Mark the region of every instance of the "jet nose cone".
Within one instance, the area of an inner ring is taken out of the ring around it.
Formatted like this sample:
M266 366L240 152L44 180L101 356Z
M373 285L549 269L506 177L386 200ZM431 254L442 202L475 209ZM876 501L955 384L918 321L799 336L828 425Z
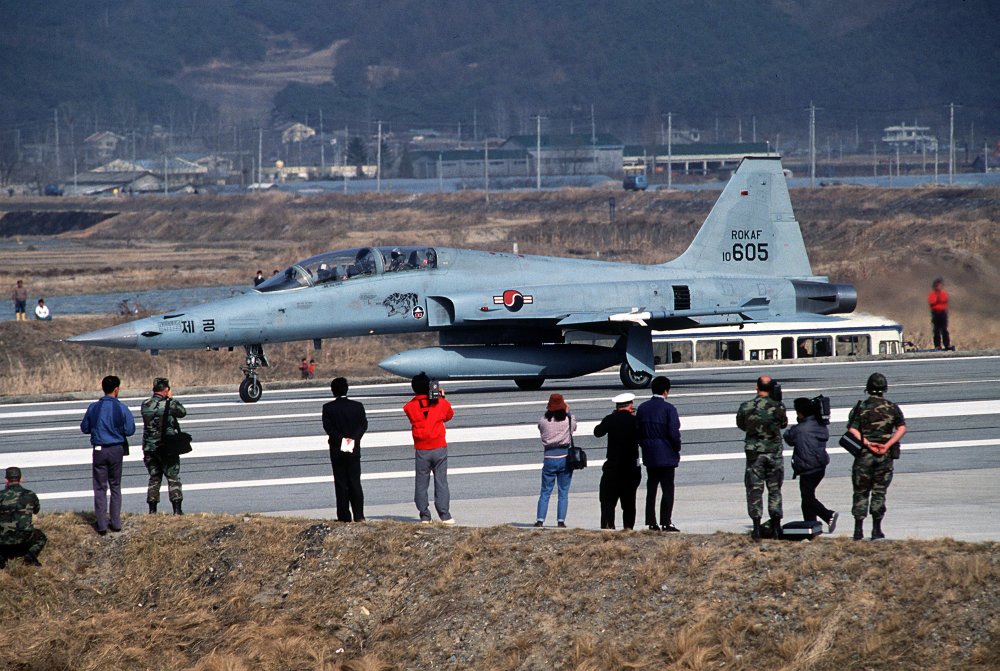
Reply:
M118 325L70 337L66 340L70 342L92 346L98 346L120 348L137 348L138 335L135 323L124 323Z

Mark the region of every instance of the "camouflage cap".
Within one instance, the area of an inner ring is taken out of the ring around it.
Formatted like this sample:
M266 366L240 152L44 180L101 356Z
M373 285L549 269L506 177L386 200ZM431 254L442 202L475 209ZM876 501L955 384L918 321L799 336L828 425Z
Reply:
M6 480L11 481L19 481L22 477L22 473L20 468L14 466L6 468L5 474Z

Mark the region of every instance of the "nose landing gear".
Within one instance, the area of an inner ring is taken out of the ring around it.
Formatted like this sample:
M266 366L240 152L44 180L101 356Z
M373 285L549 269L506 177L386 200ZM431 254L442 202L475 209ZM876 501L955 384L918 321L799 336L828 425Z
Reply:
M262 397L263 388L257 377L257 368L262 367L270 367L260 343L252 345L244 345L246 355L245 364L240 367L244 375L244 379L239 388L239 394L242 401L246 403L255 403Z

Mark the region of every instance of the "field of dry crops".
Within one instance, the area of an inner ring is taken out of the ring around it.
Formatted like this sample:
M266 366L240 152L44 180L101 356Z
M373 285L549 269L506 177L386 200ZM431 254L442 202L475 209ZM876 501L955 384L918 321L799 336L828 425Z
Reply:
M88 228L40 237L18 235L1 247L0 286L13 286L15 279L24 278L33 296L247 283L257 268L268 270L328 249L375 244L432 244L508 251L516 243L522 253L654 263L675 257L687 246L717 198L718 192L652 192L629 194L616 191L569 189L556 192L494 193L488 205L480 193L298 196L278 193L248 197L204 195L186 198L4 200L0 205L0 235L8 212L29 223L34 212L51 228L64 216L71 225L77 212L100 210L102 221ZM1000 225L1000 189L926 188L890 191L856 186L793 190L792 199L815 272L858 286L860 310L890 317L904 324L906 337L925 347L931 343L925 298L933 278L943 274L952 297L952 340L961 349L996 349L1000 340ZM109 315L87 322L57 315L56 321L39 329L0 321L0 396L84 390L111 368L130 386L134 378L143 390L152 375L169 374L182 385L232 383L237 380L238 354L196 352L164 355L152 361L148 355L67 347L55 339L112 323ZM316 356L322 378L336 374L366 377L380 374L374 364L392 351L427 340L421 339L350 339L326 342L322 352L312 353L304 343L268 349L274 368L264 371L264 381L296 379L299 356ZM618 198L616 220L609 221L607 198Z
M38 518L50 539L39 569L14 559L0 575L4 624L0 630L1 668L11 670L186 669L224 671L301 669L367 671L398 669L830 669L997 669L1000 651L1000 546L949 541L855 542L842 538L805 543L752 541L729 533L701 536L500 528L474 529L382 522L352 525L250 516L126 516L122 534L94 535L87 515L63 513Z

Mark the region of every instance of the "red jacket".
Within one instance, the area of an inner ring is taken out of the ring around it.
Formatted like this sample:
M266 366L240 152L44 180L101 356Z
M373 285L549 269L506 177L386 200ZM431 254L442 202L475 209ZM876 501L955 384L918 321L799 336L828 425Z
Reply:
M941 291L931 291L928 296L928 301L931 311L937 313L946 312L948 309L948 303L949 297L948 292L942 289Z
M418 450L430 450L448 446L445 437L446 432L445 423L451 420L454 415L453 409L447 399L441 397L436 404L429 403L427 395L420 394L416 396L404 405L403 409L411 424L414 447Z

